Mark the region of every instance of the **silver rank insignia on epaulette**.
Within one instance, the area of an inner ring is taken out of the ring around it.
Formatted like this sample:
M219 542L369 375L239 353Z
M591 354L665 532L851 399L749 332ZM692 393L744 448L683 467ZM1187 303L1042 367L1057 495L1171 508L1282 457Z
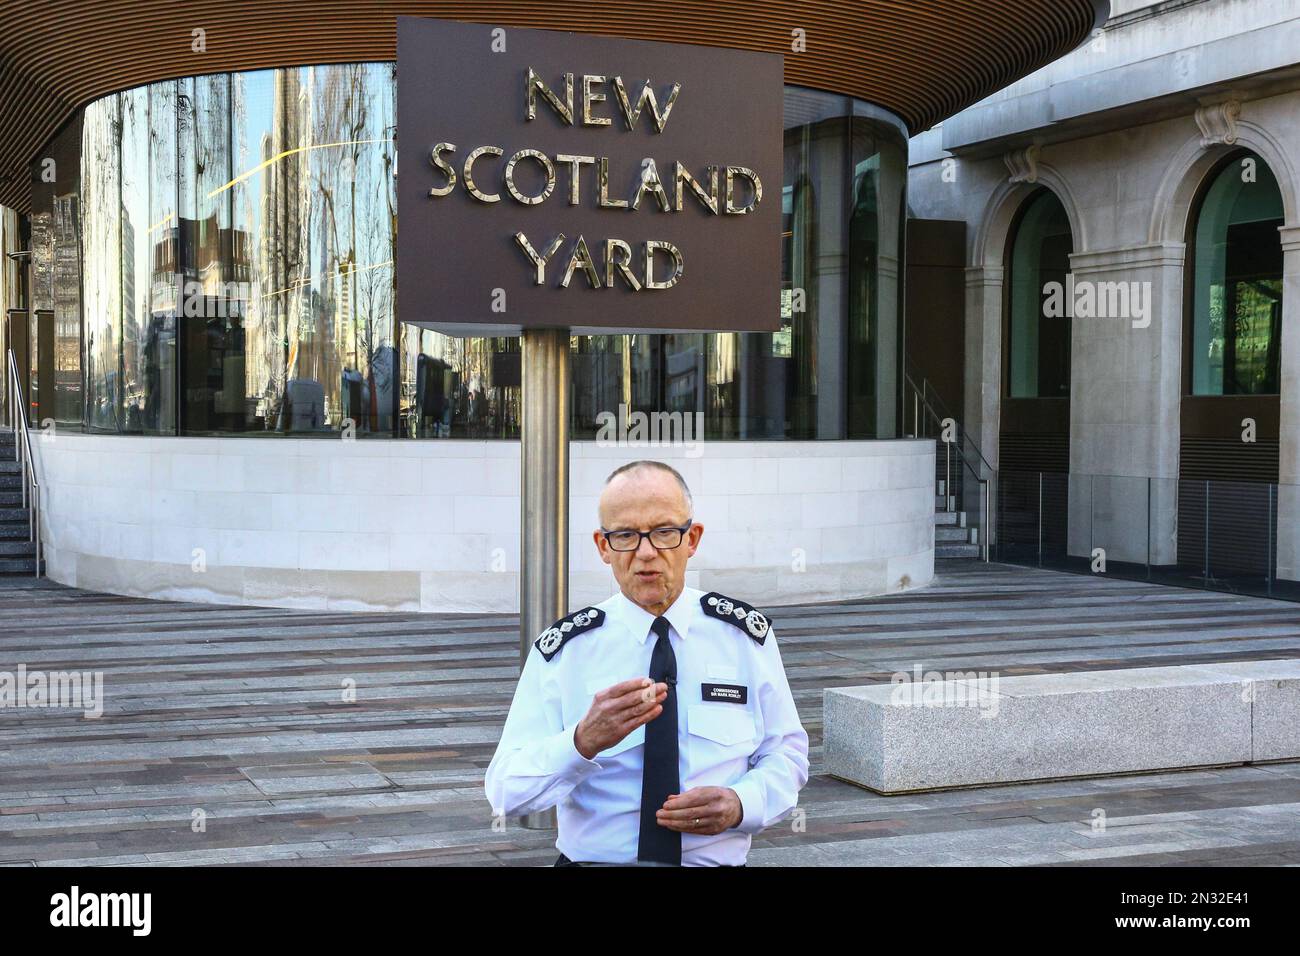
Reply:
M588 607L571 614L557 621L543 632L534 644L548 663L571 638L582 632L599 626L604 623L606 613L595 607Z
M706 614L728 622L745 632L759 644L763 644L770 628L770 622L763 613L744 603L715 592L711 592L701 597L701 606Z

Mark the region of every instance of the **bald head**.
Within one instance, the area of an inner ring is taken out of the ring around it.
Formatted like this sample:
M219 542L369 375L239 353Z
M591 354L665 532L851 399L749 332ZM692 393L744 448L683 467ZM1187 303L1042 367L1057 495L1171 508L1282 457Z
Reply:
M610 527L607 523L609 517L607 505L620 502L626 495L644 499L648 496L681 505L681 523L693 515L693 499L685 480L677 470L662 462L651 460L638 460L624 465L612 472L606 480L598 505L598 517L603 527Z
M608 478L599 500L599 517L602 530L593 532L593 540L603 561L610 566L623 594L648 612L659 615L668 609L683 591L687 561L696 552L704 527L693 521L693 502L685 482L676 470L660 462L646 460L633 462L618 469ZM634 531L644 534L634 550L613 550L605 536L605 532ZM647 534L653 529L685 529L676 547L656 548Z

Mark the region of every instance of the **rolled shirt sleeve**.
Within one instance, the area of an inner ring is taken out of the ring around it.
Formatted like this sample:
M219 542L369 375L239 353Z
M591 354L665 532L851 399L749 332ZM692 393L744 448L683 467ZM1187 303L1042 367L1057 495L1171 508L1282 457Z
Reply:
M580 755L574 741L575 726L564 727L560 699L545 692L543 669L548 665L534 647L527 657L498 746L485 774L485 790L494 815L519 815L547 809L560 802L589 775L601 769L601 764Z
M751 768L731 787L740 799L744 816L735 829L752 835L780 820L797 806L799 792L807 782L809 776L808 737L800 721L782 664L774 633L770 629L766 641L758 648L762 680L758 693L764 724L764 736L751 758Z

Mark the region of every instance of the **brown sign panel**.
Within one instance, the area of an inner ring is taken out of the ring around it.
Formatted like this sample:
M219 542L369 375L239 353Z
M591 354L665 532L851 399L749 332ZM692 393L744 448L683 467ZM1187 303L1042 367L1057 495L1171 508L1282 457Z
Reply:
M773 54L407 17L398 17L398 300L401 320L459 335L512 335L524 328L563 327L582 335L618 331L773 331L780 326L783 59Z

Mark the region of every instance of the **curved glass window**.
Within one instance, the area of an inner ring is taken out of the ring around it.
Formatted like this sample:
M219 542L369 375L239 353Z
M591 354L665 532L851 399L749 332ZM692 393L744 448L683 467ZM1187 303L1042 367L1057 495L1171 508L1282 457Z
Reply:
M83 399L82 268L84 254L80 189L83 149L83 115L77 114L33 163L32 178L33 209L30 220L32 255L29 340L31 347L29 389L33 422L57 422L60 427L80 427L86 415ZM87 147L92 154L105 143L105 130L93 122L87 134ZM116 226L110 219L105 242L111 242ZM113 170L103 173L111 185ZM112 251L102 243L97 248L102 252Z
M46 339L62 359L63 420L99 432L131 434L333 434L350 429L359 436L514 438L519 436L520 344L516 338L455 338L400 321L394 294L396 132L394 63L360 63L208 75L152 84L98 100L84 109L46 153L60 155L60 180L42 185L43 165L34 162L33 235L37 301L56 318ZM608 412L686 412L710 439L895 438L901 345L900 298L907 161L906 129L892 114L847 97L790 87L785 92L785 182L770 194L784 204L781 329L774 333L575 336L572 341L573 436L594 438Z
M1069 220L1061 201L1048 189L1038 190L1025 204L1013 233L1008 281L1007 364L1007 396L1014 398L1069 397L1071 317L1051 304L1063 302L1070 265L1069 257L1073 250Z
M1283 206L1277 182L1268 165L1254 153L1244 151L1230 156L1212 177L1200 203L1195 220L1193 244L1190 382L1192 395L1278 394L1279 353L1282 311L1282 250L1278 228L1283 222Z
M177 415L176 211L177 207L177 173L176 84L170 82L129 91L121 96L121 349L120 356L122 392L116 403L115 424L126 433L173 434Z

